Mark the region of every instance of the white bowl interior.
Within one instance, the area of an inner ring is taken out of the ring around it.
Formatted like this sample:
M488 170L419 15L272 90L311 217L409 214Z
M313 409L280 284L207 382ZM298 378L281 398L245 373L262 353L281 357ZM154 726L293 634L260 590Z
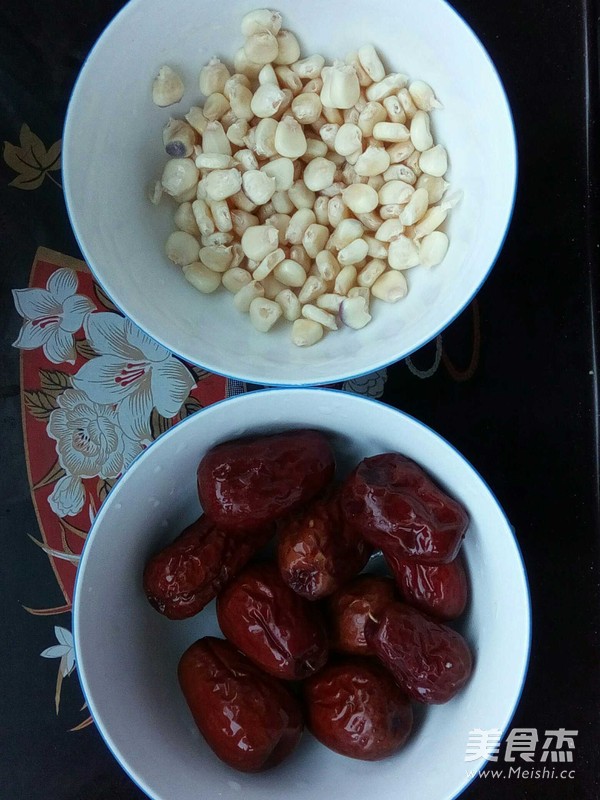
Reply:
M316 796L362 800L366 797L396 800L400 786L403 800L445 800L456 795L469 781L468 771L481 767L482 761L465 762L465 747L472 728L505 730L517 703L527 667L530 629L529 599L525 573L514 535L499 505L481 478L459 453L435 433L412 418L381 404L348 394L323 390L281 390L256 392L216 404L181 423L157 441L136 460L103 505L85 547L78 573L74 606L74 629L79 677L97 725L118 760L147 794L158 800L197 800L201 798L260 800L311 800ZM463 547L470 579L470 603L461 629L474 652L475 670L465 689L446 705L430 707L418 715L418 726L406 747L396 756L377 763L358 762L332 753L306 733L294 754L278 768L259 775L246 775L233 771L215 757L200 736L177 685L176 668L181 653L200 636L219 634L213 604L192 620L170 622L151 608L142 592L141 577L145 560L200 514L195 478L197 464L206 450L218 442L250 432L292 427L318 427L331 435L342 474L366 456L395 449L417 460L468 509L472 521Z
M377 301L373 322L359 332L343 329L308 350L291 345L289 325L280 322L267 336L255 331L246 317L238 314L224 289L205 297L189 286L180 270L164 256L164 242L172 228L173 205L168 199L155 208L147 200L147 186L161 174L165 158L160 131L170 116L182 116L192 105L201 103L196 81L200 68L214 53L229 61L241 43L240 17L257 4L252 0L239 0L219 6L204 0L132 0L108 27L85 64L70 103L64 135L63 162L66 199L73 227L87 262L111 297L139 326L176 353L211 370L259 383L292 385L328 383L373 370L405 356L435 336L460 312L481 285L499 252L512 212L516 175L516 146L509 107L499 78L482 45L459 15L442 0L374 0L368 3L281 0L275 7L283 13L284 23L300 37L304 56L317 51L328 58L341 57L369 41L376 45L390 69L430 82L446 108L434 113L435 140L446 145L450 159L449 181L465 195L446 223L451 246L442 266L428 270L417 268L407 272L410 289L407 298L392 306ZM188 88L180 104L160 110L151 101L150 83L164 62L179 70Z

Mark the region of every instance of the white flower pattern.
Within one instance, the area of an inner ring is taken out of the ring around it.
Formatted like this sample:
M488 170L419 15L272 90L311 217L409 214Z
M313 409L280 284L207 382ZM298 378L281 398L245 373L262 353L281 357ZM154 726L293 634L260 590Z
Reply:
M54 630L58 643L42 651L40 655L45 658L61 658L59 670L63 677L66 677L72 673L76 666L74 645L72 633L68 630L60 626L55 626Z
M349 392L374 398L379 398L383 395L387 378L387 370L384 368L375 372L346 381L343 385L343 390Z
M53 273L47 282L46 289L36 288L13 290L14 301L17 312L23 317L24 321L18 337L13 346L23 349L31 350L41 346L48 360L56 364L64 362L74 364L76 357L74 334L80 329L86 316L96 308L90 299L83 295L76 294L78 281L74 271L64 267Z

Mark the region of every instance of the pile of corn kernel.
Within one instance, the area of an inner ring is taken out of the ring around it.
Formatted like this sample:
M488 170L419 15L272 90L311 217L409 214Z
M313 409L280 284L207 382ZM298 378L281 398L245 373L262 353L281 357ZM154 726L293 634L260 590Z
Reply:
M167 238L166 253L196 289L208 294L222 286L233 294L234 307L247 314L256 329L266 333L281 318L292 323L291 339L297 346L310 346L341 325L359 330L370 322L372 299L395 303L407 294L408 286L404 271L417 266L432 267L443 261L450 243L440 228L458 197L446 197L447 152L443 146L434 144L428 112L441 107L429 85L398 73L387 73L374 47L368 44L328 67L320 54L301 59L299 44L294 34L283 28L280 13L263 8L246 14L241 25L245 42L234 57L234 73L215 57L200 71L199 90L206 97L203 107L192 107L183 119L170 119L162 134L169 160L150 194L156 204L165 192L177 202L174 219L177 230ZM152 86L153 101L161 108L179 102L185 93L182 79L172 68L163 65Z

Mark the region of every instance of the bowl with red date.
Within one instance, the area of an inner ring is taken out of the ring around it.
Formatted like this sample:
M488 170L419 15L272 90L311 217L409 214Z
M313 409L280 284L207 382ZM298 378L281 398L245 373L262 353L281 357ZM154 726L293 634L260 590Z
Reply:
M190 800L202 797L308 800L318 794L360 800L367 796L394 798L445 800L458 796L485 759L466 750L472 730L506 730L521 695L529 657L530 611L526 573L513 529L487 484L459 452L428 427L400 411L356 395L322 389L260 390L212 405L171 429L139 456L105 501L89 534L78 571L74 604L74 633L79 676L92 716L112 753L135 782L153 800Z

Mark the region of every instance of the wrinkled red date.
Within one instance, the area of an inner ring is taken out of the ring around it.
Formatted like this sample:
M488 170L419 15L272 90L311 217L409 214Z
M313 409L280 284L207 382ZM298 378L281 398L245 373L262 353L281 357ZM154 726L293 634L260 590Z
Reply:
M384 576L360 575L333 594L328 601L328 613L330 625L330 642L332 648L342 652L360 655L371 655L375 652L367 643L364 632L365 624L369 618L379 619L384 608L395 600L395 589L393 579Z
M436 704L447 702L464 686L470 676L472 668L472 657L468 645L460 634L446 626L429 619L418 611L402 603L394 602L383 611L379 623L369 619L364 629L366 638L380 660L391 672L399 684L411 698L421 703Z
M335 465L333 452L326 437L317 431L298 430L272 435L239 439L218 445L205 455L198 468L198 488L200 500L204 510L219 526L231 530L263 525L295 510L309 501L329 483L333 476Z
M349 757L371 761L382 759L395 753L403 746L411 731L413 715L408 699L386 670L376 663L354 658L328 666L304 683L304 692L308 727L319 741L336 752Z
M301 736L303 725L301 708L297 700L283 684L262 672L225 640L211 637L206 637L197 641L184 653L179 662L178 675L180 686L197 726L211 748L220 759L233 768L246 772L257 772L276 766L295 748Z
M267 543L274 533L274 526L267 526L243 537L233 535L219 528L206 516L202 516L188 527L169 545L150 558L143 572L143 585L147 598L154 608L171 619L184 619L196 614L226 585L229 580L243 568L256 551Z
M224 635L250 659L269 674L288 680L301 680L321 668L327 659L328 645L325 625L318 607L303 599L285 584L275 564L265 563L248 566L219 596L217 602L217 613L219 624Z
M410 559L429 564L447 563L456 557L469 522L467 513L459 503L442 491L416 463L397 453L387 453L364 459L346 480L342 496L342 507L347 518L370 543L404 559Z
M309 507L284 520L280 526L278 538L278 563L284 581L297 593L310 600L320 599L331 594L340 586L360 571L368 561L372 548L360 534L346 522L339 505L339 489L333 489L312 502Z
M443 620L454 620L462 614L466 606L468 591L466 574L460 554L449 564L431 565L399 560L394 554L387 554L383 551L403 597L407 603L434 617Z

